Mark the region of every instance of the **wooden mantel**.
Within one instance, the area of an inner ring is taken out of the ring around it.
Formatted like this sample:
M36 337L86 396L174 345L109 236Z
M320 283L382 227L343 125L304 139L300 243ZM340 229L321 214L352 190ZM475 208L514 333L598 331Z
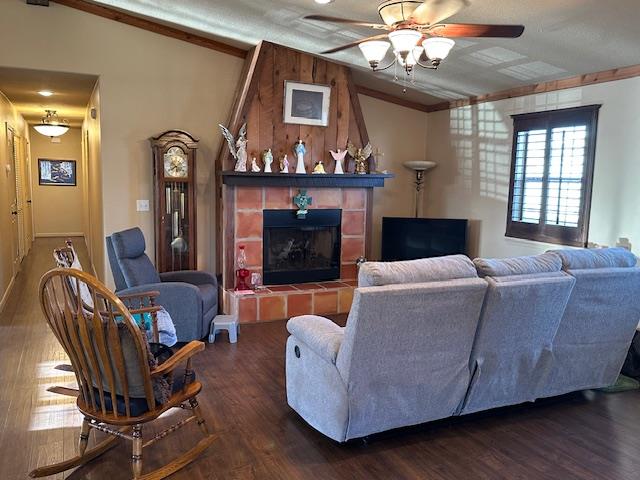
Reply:
M345 188L364 188L383 187L385 179L394 177L393 174L376 173L363 175L359 174L295 174L239 172L222 172L223 184L233 186L250 186L259 187L263 186L276 187L290 187Z

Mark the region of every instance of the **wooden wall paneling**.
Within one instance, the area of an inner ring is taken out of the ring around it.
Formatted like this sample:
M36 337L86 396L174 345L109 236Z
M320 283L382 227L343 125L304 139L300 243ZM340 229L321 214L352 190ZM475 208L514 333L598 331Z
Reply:
M287 48L276 45L274 46L273 67L273 80L272 84L273 92L272 114L274 137L273 141L274 145L274 157L278 160L286 153L290 160L290 164L294 164L291 160L293 156L291 149L286 145L285 126L283 119L284 91L284 83L287 76L286 65L284 61L287 54Z
M312 143L311 160L312 168L314 167L316 162L322 160L326 171L331 173L334 171L328 169L328 161L331 157L328 152L326 144L326 135L327 127L314 126L312 129ZM318 84L327 85L327 80L326 76L327 72L327 62L314 57L312 77L312 82Z
M337 145L342 145L346 146L349 139L349 132L350 110L351 106L350 93L346 84L348 80L346 70L345 68L340 68L337 73L336 85L337 97L337 126L336 141ZM348 170L345 171L354 172L354 167L353 162L348 162Z
M337 87L338 83L338 72L342 67L336 64L327 61L326 66L326 82L332 89L330 102L329 123L325 130L325 149L327 153L331 150L335 151L339 148L345 151L346 145L337 144L338 95L338 91ZM335 167L335 163L329 153L327 163L328 171L333 172Z
M314 156L313 130L317 128L312 126L304 125L299 125L300 132L299 134L305 145L307 153L305 156L305 166L307 173L311 173L316 159ZM299 55L299 70L298 81L305 83L314 83L313 72L315 63L317 59L309 55Z
M260 154L266 149L271 148L274 156L274 163L272 166L272 171L278 171L277 164L277 152L274 147L274 124L273 120L274 90L274 48L271 48L265 52L266 59L261 71L258 89L259 115L260 122L259 139L259 146Z
M282 60L284 65L285 76L284 80L288 80L299 81L300 69L300 56L306 54L301 54L301 52L287 49L287 50ZM286 152L292 160L290 163L292 171L295 171L296 161L293 149L294 144L296 143L301 136L301 126L296 124L285 124L285 144ZM283 83L281 89L284 91L284 81ZM281 59L276 58L276 62ZM283 115L282 108L280 114ZM308 168L306 173L309 173Z
M250 171L252 157L260 158L259 150L260 151L259 143L260 137L260 104L258 95L255 95L251 102L249 110L246 117L247 125L247 150L249 161L247 167Z

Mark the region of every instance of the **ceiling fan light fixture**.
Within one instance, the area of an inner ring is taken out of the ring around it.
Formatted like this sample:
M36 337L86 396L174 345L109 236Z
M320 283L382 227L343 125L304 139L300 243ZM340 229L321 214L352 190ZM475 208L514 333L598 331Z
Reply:
M385 41L380 41L372 40L370 41L363 42L358 45L362 53L369 64L375 70L385 56L390 46L390 43Z
M34 129L39 133L45 136L51 137L51 138L63 135L69 130L68 122L65 120L60 120L55 110L45 110L46 113L40 124L34 125Z
M454 41L448 38L438 37L431 37L422 42L426 56L431 60L434 65L437 65L448 56L455 43Z
M393 46L394 50L403 58L407 56L417 45L418 41L422 38L422 34L416 30L404 28L390 32L388 36Z

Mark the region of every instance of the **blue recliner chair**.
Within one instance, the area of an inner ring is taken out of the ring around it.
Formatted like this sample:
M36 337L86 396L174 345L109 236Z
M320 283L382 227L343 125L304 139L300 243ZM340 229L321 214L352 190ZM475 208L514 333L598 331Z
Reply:
M208 334L210 323L218 312L218 287L216 279L213 275L202 271L184 271L168 272L159 274L149 258L145 253L145 240L142 232L138 227L115 233L105 238L110 265L116 286L116 293L120 295L131 293L154 291L161 292L156 302L168 311L175 325L178 341L183 342L200 339Z

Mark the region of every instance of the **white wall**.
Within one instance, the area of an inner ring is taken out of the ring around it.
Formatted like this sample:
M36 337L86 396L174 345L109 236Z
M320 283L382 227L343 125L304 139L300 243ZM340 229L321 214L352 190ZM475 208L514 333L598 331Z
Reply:
M492 257L533 254L555 247L540 243L504 237L506 225L513 127L510 115L602 103L599 117L589 241L614 246L619 237L630 237L635 253L640 253L640 190L637 183L640 175L640 77L584 87L491 102L428 114L427 143L427 159L437 162L439 167L428 173L425 197L426 215L435 217L466 218L471 220L471 254Z

